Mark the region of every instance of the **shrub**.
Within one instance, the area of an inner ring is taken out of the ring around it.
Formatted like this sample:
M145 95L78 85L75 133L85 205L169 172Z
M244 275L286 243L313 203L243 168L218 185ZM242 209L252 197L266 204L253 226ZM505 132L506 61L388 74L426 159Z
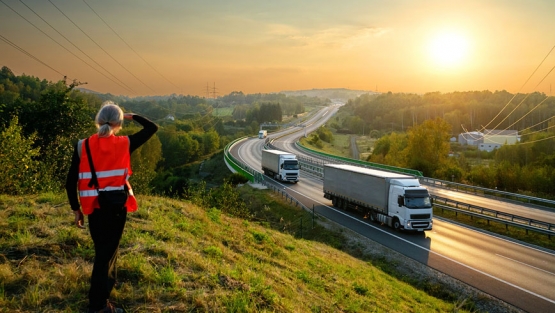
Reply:
M36 137L34 134L26 138L22 136L22 128L18 122L18 118L14 117L11 121L9 127L4 130L0 135L0 168L3 170L0 181L0 193L7 194L14 194L14 195L34 192L37 186L39 162L35 159L39 154L39 148L32 148Z

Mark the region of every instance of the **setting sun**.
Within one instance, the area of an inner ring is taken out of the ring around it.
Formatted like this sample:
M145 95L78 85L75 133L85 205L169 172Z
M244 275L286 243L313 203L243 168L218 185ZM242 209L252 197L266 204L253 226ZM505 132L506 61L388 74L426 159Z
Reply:
M431 61L439 66L446 67L454 67L461 66L464 62L468 52L468 42L466 38L460 34L452 32L448 33L442 33L433 38L429 47Z

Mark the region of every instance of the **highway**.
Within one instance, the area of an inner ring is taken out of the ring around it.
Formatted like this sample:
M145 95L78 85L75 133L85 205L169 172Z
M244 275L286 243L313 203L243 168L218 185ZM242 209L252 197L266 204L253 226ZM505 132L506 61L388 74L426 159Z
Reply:
M443 220L435 217L433 230L424 234L397 232L386 226L371 223L354 214L333 208L330 201L323 197L321 179L307 175L301 171L301 181L296 184L285 184L274 182L306 206L315 208L316 212L379 243L494 296L527 312L555 312L555 252L537 248L491 235ZM487 198L430 187L430 192L463 202L475 201L477 205L501 211L506 209L517 215L529 214L532 219L555 221L554 213ZM285 131L278 135L289 134L273 141L273 145L282 150L303 154L295 148L295 143L304 133L305 128L308 134L335 113L338 107L330 107L319 112L305 123L306 128L294 127L298 132ZM234 157L261 173L260 160L264 139L250 138L235 145L231 150Z

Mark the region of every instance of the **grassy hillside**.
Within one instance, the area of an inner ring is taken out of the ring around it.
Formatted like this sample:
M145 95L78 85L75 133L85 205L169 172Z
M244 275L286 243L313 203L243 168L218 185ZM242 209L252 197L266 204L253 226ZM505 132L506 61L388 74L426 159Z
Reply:
M300 239L272 229L267 221L255 222L229 217L214 209L205 210L187 202L165 198L139 196L140 211L130 215L121 243L118 276L120 284L113 294L113 300L131 312L432 312L454 312L462 305L462 300L440 300L387 273L392 267L385 262L377 267L359 252L358 257L313 240ZM26 197L0 196L0 307L2 312L78 312L86 306L88 285L93 259L92 243L87 231L72 226L73 217L64 195L44 194ZM268 191L262 191L270 202L280 203L279 197ZM254 193L249 186L243 186L248 194ZM262 205L260 211L271 209ZM357 250L364 250L359 242Z

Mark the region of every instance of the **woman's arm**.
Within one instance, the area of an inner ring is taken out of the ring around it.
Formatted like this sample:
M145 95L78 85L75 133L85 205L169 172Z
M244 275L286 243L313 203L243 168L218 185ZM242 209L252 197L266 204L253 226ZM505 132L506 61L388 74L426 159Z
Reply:
M74 147L74 152L72 158L71 164L67 175L65 187L70 206L73 211L81 209L78 198L77 193L78 173L80 160L77 149L77 143Z
M158 126L154 123L148 119L139 115L130 113L125 113L124 118L129 120L133 120L137 122L144 127L137 133L128 136L130 141L130 153L131 153L138 148L154 135L158 130Z
M84 217L82 212L80 208L80 204L78 198L77 193L78 173L80 160L77 149L78 149L78 143L74 147L74 152L72 157L72 161L70 166L66 180L66 186L65 184L66 191L70 206L74 213L75 217L75 225L80 228L84 228Z

